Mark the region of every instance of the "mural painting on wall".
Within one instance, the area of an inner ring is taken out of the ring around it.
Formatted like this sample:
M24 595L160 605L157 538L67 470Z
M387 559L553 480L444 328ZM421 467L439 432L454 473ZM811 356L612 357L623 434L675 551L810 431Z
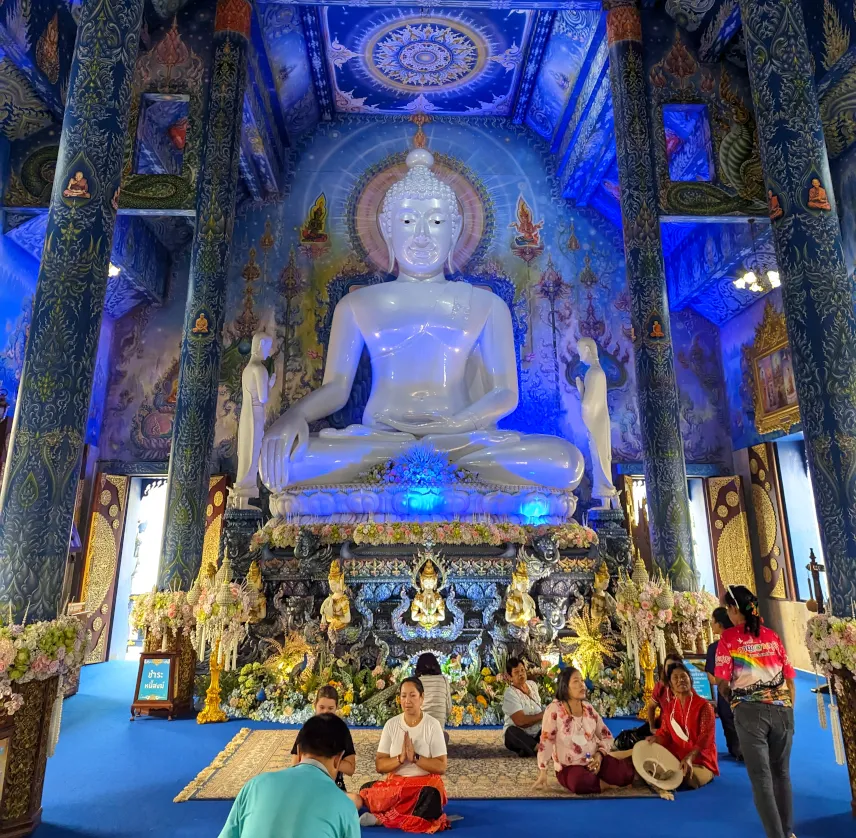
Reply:
M305 37L301 26L299 9L296 5L262 2L258 7L267 55L276 76L275 82L281 109L289 118L288 126L290 138L299 138L319 120L319 108L315 97Z
M548 141L553 140L569 105L574 106L571 97L586 54L597 29L601 16L600 11L575 9L558 11L533 91L526 120L529 126Z
M741 213L764 213L766 209L756 127L751 108L751 97L745 72L733 63L703 64L679 27L666 16L652 12L649 19L657 19L657 24L646 29L646 62L661 207L665 213L696 215L727 215ZM670 161L683 152L687 159L710 159L705 178L677 179L670 176ZM669 123L668 107L684 119ZM677 129L680 123L686 130Z

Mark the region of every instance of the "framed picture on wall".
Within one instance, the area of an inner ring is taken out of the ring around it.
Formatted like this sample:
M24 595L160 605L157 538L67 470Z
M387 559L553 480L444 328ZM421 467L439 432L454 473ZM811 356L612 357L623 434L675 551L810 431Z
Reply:
M788 432L792 426L800 422L800 417L791 351L788 341L784 315L776 310L772 302L767 302L761 323L756 330L754 343L747 351L754 383L753 392L756 429L762 434L778 431Z

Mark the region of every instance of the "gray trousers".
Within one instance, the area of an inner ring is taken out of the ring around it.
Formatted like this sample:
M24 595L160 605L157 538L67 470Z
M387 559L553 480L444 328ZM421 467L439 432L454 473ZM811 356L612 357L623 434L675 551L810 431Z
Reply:
M747 770L752 786L755 805L763 825L767 838L790 838L793 832L792 794L789 765L794 727L794 712L791 708L758 702L741 702L734 709L734 720Z

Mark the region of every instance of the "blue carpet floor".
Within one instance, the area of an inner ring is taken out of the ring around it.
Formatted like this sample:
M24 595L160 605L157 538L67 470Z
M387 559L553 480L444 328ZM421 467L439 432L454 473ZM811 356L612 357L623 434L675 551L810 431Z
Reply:
M79 694L65 703L62 734L56 755L49 761L43 800L43 824L35 833L38 838L177 836L216 838L231 806L227 801L204 801L173 804L173 797L211 761L243 724L259 728L271 725L238 722L199 726L192 720L170 722L145 718L130 723L128 712L136 674L136 664L117 662L85 668ZM604 801L455 801L448 810L465 818L453 828L453 834L483 838L527 835L538 836L592 835L601 838L645 838L670 834L700 838L758 838L762 835L744 769L726 757L721 764L722 775L710 786L696 792L679 794L674 804L655 799ZM846 768L834 764L830 735L819 728L814 696L808 691L814 680L801 676L792 769L798 838L843 838L856 835L856 821L851 816ZM363 836L403 834L376 829L363 829Z

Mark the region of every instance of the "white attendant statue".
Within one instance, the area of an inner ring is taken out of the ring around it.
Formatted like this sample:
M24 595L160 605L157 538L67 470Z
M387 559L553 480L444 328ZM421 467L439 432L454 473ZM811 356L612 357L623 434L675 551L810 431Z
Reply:
M408 174L388 189L378 221L389 250L391 273L397 260L398 272L396 280L357 289L341 299L335 308L322 386L290 407L266 432L261 458L262 480L276 494L293 485L349 483L372 467L399 454L420 439L449 455L451 462L477 473L482 482L509 485L535 485L573 491L581 480L584 466L581 454L572 444L558 437L497 430L497 422L515 409L519 397L512 321L507 305L491 292L464 282L447 282L443 270L462 231L462 218L454 191L431 172L433 157L426 149L416 149L407 156ZM363 347L367 348L372 363L372 388L361 424L310 436L309 423L332 414L347 403Z
M588 433L593 479L592 496L600 500L603 508L611 508L617 504L618 494L611 477L612 467L611 426L607 402L607 380L599 360L597 343L592 339L585 337L579 340L577 346L581 361L588 366L584 381L580 377L576 377L576 385L580 395L582 418Z
M238 431L238 462L237 477L230 496L230 504L237 508L249 508L248 499L259 497L257 479L265 422L265 409L276 380L276 374L269 375L264 362L271 355L273 341L269 335L261 332L253 334L251 356L242 374L242 403Z

